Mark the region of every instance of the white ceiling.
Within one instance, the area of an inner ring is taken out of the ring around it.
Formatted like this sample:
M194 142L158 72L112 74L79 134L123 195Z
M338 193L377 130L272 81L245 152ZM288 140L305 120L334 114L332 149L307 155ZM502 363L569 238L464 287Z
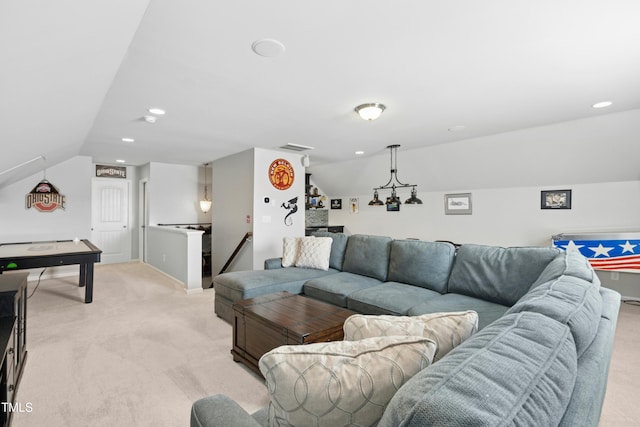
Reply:
M482 0L412 0L397 2L378 0L273 1L135 0L90 1L4 0L0 1L0 140L4 151L0 158L0 186L78 154L91 156L96 163L114 164L118 158L133 166L151 161L197 165L253 147L276 148L290 142L315 147L310 153L313 165L352 159L356 150L364 150L365 156L382 153L388 144L401 144L403 150L640 108L640 2L636 0ZM254 41L265 38L278 39L287 49L275 59L258 56L250 49ZM356 116L354 106L366 102L381 102L388 107L379 120L367 123ZM153 125L141 120L149 107L161 107L168 112ZM607 99L615 103L607 109L595 110L590 105ZM453 126L465 126L464 131L450 132ZM134 143L121 142L122 137L136 138ZM25 162L23 167L2 173Z

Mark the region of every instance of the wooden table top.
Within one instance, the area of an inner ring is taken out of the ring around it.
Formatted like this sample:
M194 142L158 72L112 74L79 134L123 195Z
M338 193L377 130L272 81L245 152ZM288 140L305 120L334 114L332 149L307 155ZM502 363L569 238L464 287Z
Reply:
M288 292L280 292L236 302L233 306L234 310L242 313L246 316L256 317L274 327L278 327L288 330L289 334L294 334L302 337L337 327L341 328L345 320L355 312L304 296L292 294Z

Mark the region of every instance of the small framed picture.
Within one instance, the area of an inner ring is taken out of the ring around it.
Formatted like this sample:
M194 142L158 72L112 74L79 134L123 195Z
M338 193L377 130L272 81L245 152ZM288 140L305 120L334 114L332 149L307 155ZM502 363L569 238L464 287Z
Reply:
M541 193L541 209L571 209L571 190L542 190Z
M445 215L472 215L472 204L471 193L459 193L457 194L445 194Z
M330 205L331 209L342 209L342 199L331 199L331 203Z
M357 198L350 198L349 201L349 212L353 214L359 213L359 199Z

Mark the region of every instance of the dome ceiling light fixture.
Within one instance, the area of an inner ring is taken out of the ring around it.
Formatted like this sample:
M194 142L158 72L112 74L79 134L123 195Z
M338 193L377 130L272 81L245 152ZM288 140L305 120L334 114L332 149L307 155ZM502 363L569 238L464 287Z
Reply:
M424 203L417 197L417 191L416 189L417 185L401 183L397 177L397 149L401 145L397 144L386 146L390 151L390 178L388 182L381 186L374 188L374 194L373 198L369 203L370 206L381 206L385 204L379 198L378 190L391 189L391 196L387 198L386 204L402 204L396 193L396 188L412 188L410 198L405 201L405 204L420 204Z
M380 117L382 113L386 108L384 104L378 103L366 103L357 106L354 110L363 119L367 121L371 121L375 120Z

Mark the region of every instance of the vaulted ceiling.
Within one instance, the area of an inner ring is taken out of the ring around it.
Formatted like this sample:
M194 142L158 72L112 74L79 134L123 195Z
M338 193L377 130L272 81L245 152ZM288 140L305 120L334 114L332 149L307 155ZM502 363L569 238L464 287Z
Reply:
M275 1L137 0L83 1L5 0L0 3L0 186L77 155L91 156L96 163L140 165L151 161L197 165L253 147L277 148L290 143L314 147L309 153L316 165L353 159L356 151L364 151L363 157L381 153L388 144L402 144L403 149L455 142L510 131L640 108L640 2L632 0L449 1L413 0L394 2L379 0ZM381 102L387 107L380 120L366 123L355 114L354 107L364 102ZM167 112L152 125L143 120L152 106ZM262 56L251 50L254 42L270 38L263 46L277 56ZM612 100L609 108L593 109L593 103Z

